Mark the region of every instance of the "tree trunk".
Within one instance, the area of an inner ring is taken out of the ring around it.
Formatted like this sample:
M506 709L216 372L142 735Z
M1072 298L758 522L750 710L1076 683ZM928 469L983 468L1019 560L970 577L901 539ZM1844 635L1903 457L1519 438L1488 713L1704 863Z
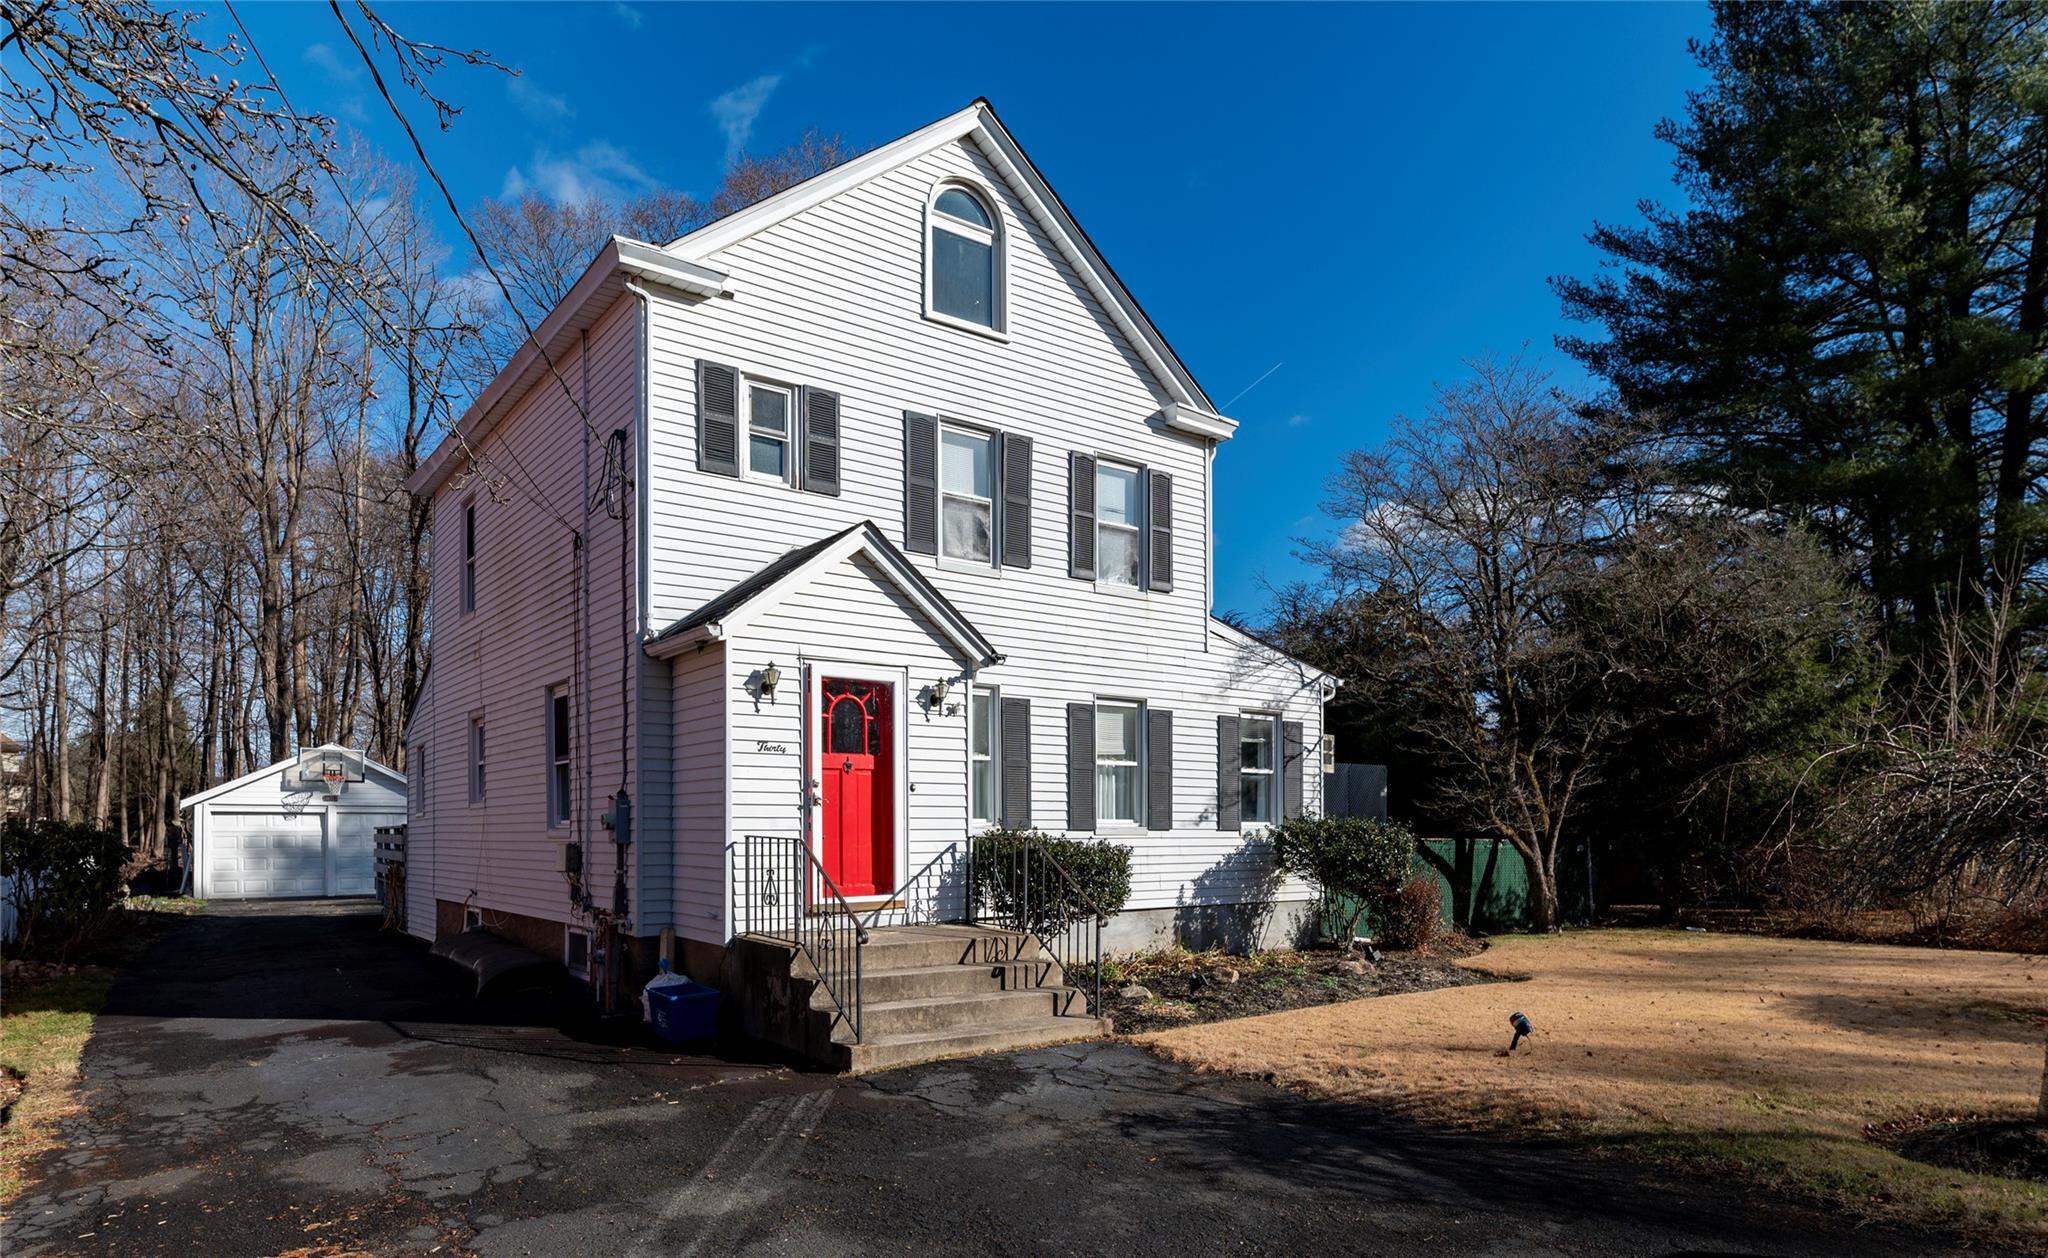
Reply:
M1527 852L1523 852L1530 888L1529 925L1532 931L1549 932L1558 930L1560 917L1556 889L1553 853L1533 857Z

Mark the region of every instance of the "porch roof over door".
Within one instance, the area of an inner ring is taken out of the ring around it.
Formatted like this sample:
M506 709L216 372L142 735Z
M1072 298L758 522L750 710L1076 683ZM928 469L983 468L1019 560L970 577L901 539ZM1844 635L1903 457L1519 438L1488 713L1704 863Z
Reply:
M1002 662L1003 656L957 607L869 520L788 552L661 631L645 645L649 656L665 659L706 640L721 640L810 582L818 573L861 554L929 619L965 662L978 669Z

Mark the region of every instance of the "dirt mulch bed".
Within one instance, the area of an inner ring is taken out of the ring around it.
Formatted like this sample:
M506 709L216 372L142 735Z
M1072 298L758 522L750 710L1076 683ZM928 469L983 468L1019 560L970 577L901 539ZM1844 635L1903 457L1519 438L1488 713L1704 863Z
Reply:
M1177 950L1144 955L1113 964L1104 974L1102 1008L1120 1034L1137 1034L1362 999L1498 981L1493 976L1457 966L1458 959L1479 953L1484 945L1460 938L1421 952L1389 952L1377 964L1361 952L1324 948L1243 956L1213 951L1200 953Z
M1974 1173L2048 1183L2048 1126L2024 1119L1973 1117L1906 1118L1868 1127L1865 1135L1874 1142L1912 1161Z

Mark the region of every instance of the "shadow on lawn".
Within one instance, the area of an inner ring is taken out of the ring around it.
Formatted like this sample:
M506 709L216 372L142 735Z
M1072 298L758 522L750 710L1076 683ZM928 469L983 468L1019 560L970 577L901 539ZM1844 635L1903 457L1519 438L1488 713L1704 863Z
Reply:
M1647 1231L1685 1230L1701 1217L1701 1198L1726 1197L1732 1217L1745 1217L1747 1196L1738 1185L1689 1177L1641 1163L1641 1144L1630 1140L1576 1140L1483 1133L1460 1127L1431 1125L1379 1111L1309 1098L1282 1097L1254 1106L1221 1105L1126 1115L1119 1124L1126 1138L1161 1150L1215 1182L1240 1185L1252 1192L1304 1189L1391 1208L1418 1202L1482 1209L1508 1209L1533 1201L1599 1200L1603 1215ZM1776 1247L1805 1253L1800 1220L1762 1215L1741 1238L1748 1254ZM1806 1132L1764 1133L1791 1140L1808 1140ZM1668 1258L1717 1250L1668 1251ZM1584 1157L1588 1149L1622 1156Z

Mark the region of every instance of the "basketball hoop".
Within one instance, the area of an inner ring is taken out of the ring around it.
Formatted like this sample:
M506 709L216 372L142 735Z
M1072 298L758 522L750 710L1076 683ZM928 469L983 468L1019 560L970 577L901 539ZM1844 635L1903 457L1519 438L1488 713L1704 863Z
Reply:
M366 758L362 752L347 748L329 745L302 750L297 757L296 773L288 776L296 778L296 790L303 792L318 788L330 799L339 798L348 783L365 781Z

